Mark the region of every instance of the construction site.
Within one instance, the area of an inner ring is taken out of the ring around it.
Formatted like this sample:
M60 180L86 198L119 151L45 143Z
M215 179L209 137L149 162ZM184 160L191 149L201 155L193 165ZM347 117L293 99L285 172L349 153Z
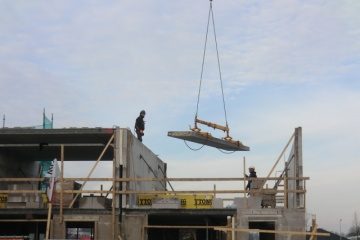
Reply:
M303 176L302 141L302 130L299 126L293 133L267 177L252 179L250 191L245 189L246 182L250 179L245 177L213 178L171 178L167 173L168 165L137 139L129 129L121 128L86 128L52 129L0 128L0 200L0 239L29 239L33 240L52 239L102 239L143 240L223 240L282 239L303 240L309 234L313 239L325 233L316 233L316 222L313 223L313 233L306 232L306 183L310 178ZM192 189L178 191L170 185L175 181L190 182L234 182L236 186L245 186L229 190L218 189L214 183L214 189ZM69 161L85 161L93 166L86 178L65 178L64 166ZM112 162L112 174L98 178L91 177L99 162ZM207 138L207 145L225 149L234 148L234 143L218 139ZM112 186L108 189L97 188L93 189L85 188L86 184L97 181L108 182ZM278 164L287 148L291 152L284 167ZM190 141L198 142L204 135L194 136L184 131L185 138ZM53 195L49 195L49 180L45 173L51 173L53 177ZM224 201L233 201L232 207L225 207ZM282 169L280 176L275 176L274 169ZM168 132L178 137L181 133ZM244 151L243 147L238 146L238 151ZM51 162L46 169L44 162Z
M330 236L326 233L318 233L316 220L308 218L306 211L307 182L311 179L303 174L302 127L296 127L289 135L289 139L284 139L284 148L264 177L240 176L196 178L174 178L166 173L172 166L167 164L172 159L162 159L150 149L128 128L113 127L109 128L53 128L52 121L46 118L44 110L44 123L40 128L24 127L0 128L0 239L15 240L73 239L102 240L296 240L315 239L320 236ZM219 71L226 126L198 119L198 110L202 78L200 80L199 93L194 125L189 131L168 131L168 137L182 140L225 151L250 151L250 147L230 136L227 120L220 68L220 62L218 58ZM70 163L76 162L80 166L92 166L85 177L67 177L80 169L65 167ZM198 123L225 132L226 136L222 138L213 137L210 133L200 130ZM98 178L93 173L104 163L111 167ZM171 185L176 182L189 183L193 188L178 190ZM199 188L196 183L205 182L214 187L209 189ZM244 156L242 172L247 172L248 167ZM222 189L219 183L225 183L233 189ZM208 28L212 14L212 6L210 1ZM205 56L206 46L205 42L203 65ZM312 231L306 231L310 224Z

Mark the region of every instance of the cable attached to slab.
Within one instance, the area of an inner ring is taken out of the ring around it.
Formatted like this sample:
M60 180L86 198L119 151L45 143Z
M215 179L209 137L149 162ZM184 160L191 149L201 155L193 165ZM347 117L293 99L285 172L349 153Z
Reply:
M235 151L229 152L222 151L220 148L217 148L219 151L225 154L231 154L235 153Z
M188 148L194 151L197 151L203 148L206 144L208 140L208 136L207 136L205 141L201 147L197 149L192 148L187 144L185 140L184 141L184 142Z
M196 149L192 148L187 144L185 140L184 141L184 142L188 148L194 151L197 151L201 149L206 145L204 143L200 148Z
M195 118L196 119L197 119L198 113L199 103L201 90L203 73L204 69L204 65L206 50L207 42L207 38L209 30L210 16L212 17L212 22L213 26L214 34L216 49L218 66L219 74L221 85L222 96L224 112L225 115L226 127L228 127L227 115L226 110L224 94L223 87L221 72L219 55L218 50L216 34L214 17L212 9L212 0L210 0L210 4L208 18L206 34L204 48L202 63L200 80L198 96L197 103Z

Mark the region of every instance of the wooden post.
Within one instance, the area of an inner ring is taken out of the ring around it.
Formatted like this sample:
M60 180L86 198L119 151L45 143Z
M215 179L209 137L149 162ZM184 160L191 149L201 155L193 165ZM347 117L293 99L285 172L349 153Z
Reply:
M315 234L317 230L317 226L319 225L316 224L316 220L314 217L312 220L312 232L311 232L312 234L309 240L317 240L317 236Z
M113 158L113 171L112 188L112 228L112 239L115 239L115 219L116 201L116 193L115 195L116 189L116 180L115 182L116 174L116 160L117 159Z
M64 146L65 145L61 144L61 163L60 180L61 187L60 198L60 216L59 223L62 224L63 220L63 187L64 189L63 183L63 179L64 173L63 175L64 167Z
M231 224L233 225L231 225L234 230L235 226L235 219L232 215L231 220ZM232 230L231 235L232 233L231 238L233 240L235 240L235 231Z
M228 216L227 219L227 227L230 228L231 228L231 216ZM231 240L231 232L230 231L226 231L226 238L227 240Z
M287 180L288 182L287 177L287 176L285 173L284 177L284 181L283 179L284 183L284 208L287 209L288 207L288 192L287 190L288 186L287 182L288 184Z
M289 140L287 144L281 153L273 167L269 173L267 177L269 178L273 172L278 163L286 150L293 139L294 139L295 135L295 131Z
M88 175L86 179L89 179L92 173L99 162L107 149L114 138L114 134L113 134L105 147L99 157L91 170ZM73 208L72 207L75 201L79 194L78 192L76 195L69 206L69 208ZM80 189L81 191L85 185L87 181L88 180L85 180Z
M304 192L304 209L306 209L306 192ZM306 188L306 181L304 180L302 180L304 184L304 191Z
M275 168L279 162L281 158L285 152L292 140L294 139L295 135L295 130L288 142L283 150L275 163L272 168L267 177L268 178L270 177L273 172ZM264 186L265 184L268 179L264 181L263 182L260 187L259 189L260 191L264 189ZM252 207L252 206L255 201L255 197L254 200L251 204L250 207Z
M47 221L46 236L46 240L49 240L50 232L50 227L51 217L52 207L52 203L49 203L48 206L48 216Z
M245 174L246 168L246 163L245 165L246 160L244 156L243 158L243 172L244 170L243 175L244 179L243 183L244 191L243 197L244 199L243 203L244 205L244 209L248 208L247 207L246 191L246 182L245 178L246 174L245 176L246 172Z

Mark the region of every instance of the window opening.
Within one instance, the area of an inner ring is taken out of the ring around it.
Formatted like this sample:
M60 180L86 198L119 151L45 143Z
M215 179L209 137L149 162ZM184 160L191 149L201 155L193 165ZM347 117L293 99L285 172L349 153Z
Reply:
M66 238L69 239L77 239L90 240L94 240L94 222L67 222L66 225Z
M275 222L262 222L258 221L260 222L249 222L249 229L272 230L275 230ZM275 233L251 232L249 234L249 239L252 240L275 240Z

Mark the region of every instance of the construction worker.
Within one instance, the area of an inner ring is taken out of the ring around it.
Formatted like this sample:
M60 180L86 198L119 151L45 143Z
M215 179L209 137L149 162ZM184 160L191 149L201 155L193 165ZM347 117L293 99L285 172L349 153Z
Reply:
M142 142L142 136L144 136L145 124L144 118L146 113L145 110L141 110L140 115L136 118L135 127L135 131L137 135L138 140L141 142Z
M245 174L246 178L257 178L257 177L256 173L255 168L254 166L251 166L247 169L249 169L249 175ZM249 180L246 187L246 190L250 190L251 187L250 187L252 180Z

